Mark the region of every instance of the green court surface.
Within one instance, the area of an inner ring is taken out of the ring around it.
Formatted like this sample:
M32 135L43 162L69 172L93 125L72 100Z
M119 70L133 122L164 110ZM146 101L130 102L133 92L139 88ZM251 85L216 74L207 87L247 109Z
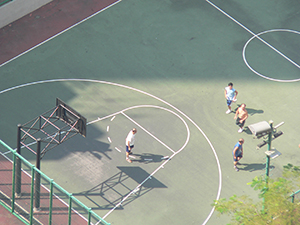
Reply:
M16 59L0 67L1 79L0 85L1 123L0 138L12 147L16 147L17 124L26 122L54 107L57 96L88 119L87 137L76 136L47 153L42 160L41 170L111 224L125 225L176 224L226 224L230 219L225 216L218 217L211 205L215 199L245 194L257 199L257 194L246 184L255 177L265 173L265 156L266 146L256 151L256 145L262 141L254 139L248 129L240 134L233 118L235 113L225 114L227 108L223 90L231 81L239 94L233 108L244 102L250 115L245 126L258 122L273 120L275 125L283 121L284 125L279 128L285 134L273 141L273 146L283 154L272 161L271 177L281 175L282 167L288 163L300 165L298 144L300 131L299 104L300 55L299 4L294 0L261 1L231 0L227 1L175 0L162 1L154 0L124 0L117 4ZM133 126L138 129L132 165L125 160L125 137ZM233 170L232 149L239 138L245 138L244 153L239 172ZM25 150L21 153L34 164L36 156Z

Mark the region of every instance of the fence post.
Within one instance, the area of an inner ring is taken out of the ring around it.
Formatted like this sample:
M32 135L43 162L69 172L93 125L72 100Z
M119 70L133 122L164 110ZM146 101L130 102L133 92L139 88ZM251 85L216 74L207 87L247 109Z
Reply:
M69 205L68 214L69 216L68 221L68 225L71 225L71 220L72 206L72 194L69 194Z
M92 224L91 223L91 208L88 208L88 225Z
M34 191L34 184L35 172L35 168L33 165L31 168L31 189L30 208L30 225L34 224L33 223L33 210L34 206L33 208Z
M16 179L16 186L15 193L16 197L21 197L21 159L18 157L17 156L16 163L16 175L15 173ZM21 154L21 143L20 145L21 137L21 129L22 125L20 124L18 124L17 141L17 152L20 156Z
M35 204L34 211L40 211L40 180L40 174L38 170L37 172L36 170L35 187ZM39 171L40 170L40 162L41 144L41 138L37 139L37 148L36 163L36 167Z
M12 196L11 209L11 213L15 212L14 211L15 203L15 179L16 175L15 177L16 163L16 154L14 150L13 155L13 165L12 180Z
M53 224L52 223L52 214L53 198L53 179L51 179L50 182L50 191L49 195L50 193L49 200L49 225Z

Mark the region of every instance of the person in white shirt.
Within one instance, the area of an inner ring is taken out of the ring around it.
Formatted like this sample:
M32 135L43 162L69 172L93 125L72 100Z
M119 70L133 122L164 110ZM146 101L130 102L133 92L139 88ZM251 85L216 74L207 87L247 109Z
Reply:
M133 153L130 151L134 148L135 136L137 132L137 131L134 127L128 134L126 138L126 160L131 163L132 161L129 159L129 155Z
M226 114L229 114L231 111L231 104L232 102L236 102L236 97L238 93L233 87L233 83L230 82L226 88L225 86L225 93L224 91L225 97L227 101L228 111L227 109Z

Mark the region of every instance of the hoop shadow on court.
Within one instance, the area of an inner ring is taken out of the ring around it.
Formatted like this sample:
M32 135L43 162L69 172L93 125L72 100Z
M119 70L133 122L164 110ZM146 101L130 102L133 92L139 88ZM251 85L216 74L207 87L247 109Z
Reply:
M239 168L239 170L243 170L251 172L255 171L262 170L266 169L266 164L264 163L249 163L251 164L245 163L240 163ZM275 168L272 164L270 167L270 169L274 169Z
M168 188L165 185L140 167L136 166L131 166L127 167L117 167L120 171L105 181L92 188L89 190L78 193L73 193L74 196L82 196L89 200L93 205L92 210L102 209L106 210L108 209L112 209L116 206L122 201L124 201L115 209L122 210L124 206L130 203L139 197L144 195L150 191L155 188ZM140 184L140 188L133 189Z

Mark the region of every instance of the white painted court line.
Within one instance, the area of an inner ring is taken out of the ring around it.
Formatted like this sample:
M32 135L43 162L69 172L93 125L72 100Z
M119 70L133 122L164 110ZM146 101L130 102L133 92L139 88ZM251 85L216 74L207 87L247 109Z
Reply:
M116 150L120 152L122 151L118 148L116 147L115 147Z
M147 96L157 100L166 105L170 107L182 115L194 125L203 136L208 143L212 151L215 158L218 170L219 180L217 195L213 200L219 200L222 188L222 174L220 162L218 158L217 154L211 142L204 132L193 120L180 110L171 104L164 100L144 91L135 88L120 84L105 81L89 79L73 78L67 78L65 79L58 79L44 80L26 83L8 88L0 91L0 95L1 94L14 90L21 88L39 84L51 83L56 82L68 82L72 81L77 82L83 82L96 83L110 85L119 87L131 90ZM188 137L186 143L174 154L170 158L165 161L166 162L151 174L155 174L160 168L164 168L165 163L171 160L174 156L182 151L188 142ZM211 211L205 220L203 224L206 224L211 217L213 213L215 208L213 206ZM117 208L115 207L107 214L111 214L110 213ZM102 120L99 117L97 121ZM131 107L127 109L135 108L136 107ZM169 112L173 113L170 109ZM119 113L115 113L116 116ZM102 221L100 221L96 224L98 224ZM139 185L140 187L143 183ZM122 204L123 200L122 202L119 204ZM190 135L190 133L187 134ZM184 122L186 125L185 121Z
M154 105L136 105L138 106L133 106L128 108L121 111L121 113L132 109L139 108L155 108L159 109L164 110L171 113L179 118L185 126L186 128L187 135L186 140L182 147L176 151L176 154L183 150L186 146L189 141L190 135L190 131L188 126L186 122L183 118L173 111L163 107Z
M268 30L257 34L256 36L252 36L245 44L243 48L243 53L242 51L243 59L247 67L254 73L261 77L272 81L281 82L295 82L300 81L300 78L296 79L289 79L291 80L285 79L287 80L281 79L277 79L266 76L258 72L251 67L248 62L246 58L246 49L249 43L257 36L259 36L266 33L275 32L288 32L293 33L299 35L300 35L300 32L298 31L286 29L271 29L273 30Z
M108 137L108 141L111 143L112 143L111 139L112 138Z
M107 132L109 132L109 126L107 126Z
M133 190L133 192L134 194L140 190L140 188L137 188Z
M105 215L101 218L104 219L109 215L117 208L122 205L123 202L127 200L126 199L130 197L131 195L136 193L136 190L139 190L141 187L147 180L152 179L152 176L158 171L162 168L164 168L164 165L170 161L176 154L175 152L172 156L163 163L154 171L142 182L138 185L126 196L114 207ZM99 221L94 225L98 225L101 221Z
M174 153L176 152L172 149L159 139L147 130L138 123L135 121L130 117L123 112L121 112L123 115L135 124L149 135L155 139L157 141L164 146L169 150Z
M114 113L110 115L103 117L99 118L101 117L99 117L95 120L88 122L87 125L89 125L97 122L111 117L114 116L113 118L114 118L116 117L113 115L117 115L121 113L121 111Z
M0 67L1 67L14 60L31 51L47 42L53 39L69 30L82 23L93 17L109 8L113 6L122 1L123 0L118 0L112 4L100 10L88 17L84 19L69 27L53 36L40 43L29 49L20 54L5 62L0 65Z
M264 40L260 37L245 26L228 14L220 8L208 0L205 1L207 2L223 14L229 18L237 24L243 28L262 42L272 49L284 58L297 67L300 68L300 65L299 65L282 53L270 44Z
M98 117L98 119L88 122L87 125L89 125L109 118L111 117L115 118L114 117L120 114L122 114L126 111L138 108L146 108L144 107L153 108L157 108L163 110L164 110L173 114L176 116L182 121L186 128L187 132L187 136L186 140L184 144L180 149L175 152L178 153L187 145L187 144L189 140L190 134L190 132L188 126L184 120L184 119L174 112L170 110L160 106L150 105L137 105L135 106L129 107L120 111L116 112L106 116L102 117L103 118ZM172 150L170 150L174 152L176 151Z
M181 117L178 117L182 119L187 129L187 138L185 143L177 152L173 151L173 155L171 157L167 156L161 157L167 161L164 161L155 171L154 170L150 176L149 176L141 183L134 189L124 198L112 209L104 216L102 218L104 219L109 215L117 208L120 206L122 206L123 202L133 194L137 193L136 192L135 190L140 188L148 179L152 179L152 177L155 173L161 169L163 169L165 164L167 163L176 155L181 151L182 151L188 142L190 136L190 132L186 123ZM147 105L140 105L142 106L137 106L131 107L125 110L121 111L122 114L138 126L151 136L155 138L157 138L155 136L150 133L142 127L136 122L134 120L124 113L124 111L135 108L146 107L153 107L163 109L167 111L172 112L173 114L178 116L177 114L169 110L159 106ZM145 161L152 161L152 159L145 159ZM100 223L102 221L98 221L96 224L96 225ZM161 142L161 144L165 144L163 143ZM213 209L212 212L214 209L213 207Z

